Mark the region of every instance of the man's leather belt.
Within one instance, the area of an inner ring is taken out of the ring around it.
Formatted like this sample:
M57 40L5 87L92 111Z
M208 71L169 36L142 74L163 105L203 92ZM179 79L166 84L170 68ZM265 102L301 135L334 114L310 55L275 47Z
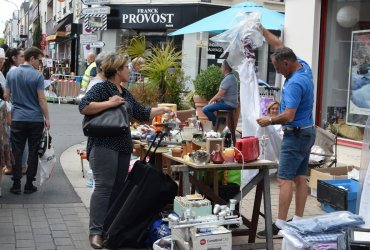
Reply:
M283 131L294 131L301 130L309 128L311 128L314 126L312 125L308 125L310 126L298 127L300 126L294 127L285 126L281 127L283 128Z

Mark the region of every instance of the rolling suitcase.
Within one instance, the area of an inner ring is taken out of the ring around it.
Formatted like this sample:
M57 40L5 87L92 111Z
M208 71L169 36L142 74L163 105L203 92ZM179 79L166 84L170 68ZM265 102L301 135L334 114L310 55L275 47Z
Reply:
M104 222L105 240L104 245L108 248L133 247L143 247L148 234L151 223L155 220L157 215L165 205L172 203L177 193L178 187L176 183L171 178L155 167L149 162L142 160L135 163L133 168L126 181L122 190L112 205L108 212ZM160 139L154 151L154 153L165 134L161 133ZM149 149L147 155L155 141L154 140ZM153 152L151 159L154 157Z

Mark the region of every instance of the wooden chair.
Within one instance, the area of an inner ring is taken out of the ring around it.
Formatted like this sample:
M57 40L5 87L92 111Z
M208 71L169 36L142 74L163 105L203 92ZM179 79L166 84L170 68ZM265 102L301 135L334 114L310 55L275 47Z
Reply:
M216 125L216 131L218 131L221 123L222 118L225 119L225 123L228 127L231 133L233 144L235 147L236 143L236 137L235 133L239 117L240 111L240 103L238 103L236 108L232 110L220 110L216 111L216 118L217 116Z

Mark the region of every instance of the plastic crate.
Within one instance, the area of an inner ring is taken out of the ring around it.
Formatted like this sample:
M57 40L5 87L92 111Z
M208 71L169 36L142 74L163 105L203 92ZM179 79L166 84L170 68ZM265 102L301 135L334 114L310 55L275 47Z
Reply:
M357 193L359 189L359 182L355 180L349 179L345 180L318 180L317 193L317 200L322 203L321 207L324 211L329 212L345 210L356 214L356 207Z

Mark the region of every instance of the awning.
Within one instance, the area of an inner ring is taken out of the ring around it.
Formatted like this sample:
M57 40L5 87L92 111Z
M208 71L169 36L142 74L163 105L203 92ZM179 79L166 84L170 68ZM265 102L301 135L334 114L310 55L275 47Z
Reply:
M64 32L66 31L65 26L72 23L73 21L73 13L69 14L57 23L54 28L54 32L62 31Z
M236 4L225 10L215 14L202 19L194 23L184 27L180 29L169 34L171 36L193 33L202 32L207 32L220 33L226 30L233 28L238 22L238 17L239 13L252 12L261 12L261 22L263 26L267 29L272 30L279 30L283 27L284 21L284 14L266 8L261 5L250 2L245 2L243 3Z
M57 32L54 34L50 35L46 37L46 41L49 42L57 40L58 38L65 37L66 35L66 33L64 32Z

